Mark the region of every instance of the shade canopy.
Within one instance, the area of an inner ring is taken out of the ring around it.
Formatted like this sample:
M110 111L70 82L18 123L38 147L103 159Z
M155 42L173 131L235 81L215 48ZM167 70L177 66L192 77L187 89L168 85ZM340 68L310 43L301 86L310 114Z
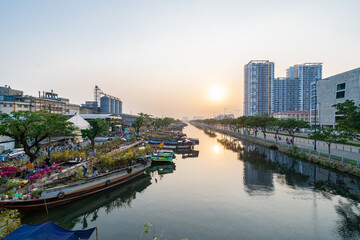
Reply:
M70 231L61 227L50 221L45 223L36 225L26 225L28 224L23 225L5 237L0 240L36 240L40 239L45 240L70 240L89 239L93 232L94 232L95 228L88 229L86 230L82 230Z
M73 123L75 127L81 130L82 129L89 129L90 127L90 126L89 122L88 122L78 114L75 114L74 116L68 119L68 121Z

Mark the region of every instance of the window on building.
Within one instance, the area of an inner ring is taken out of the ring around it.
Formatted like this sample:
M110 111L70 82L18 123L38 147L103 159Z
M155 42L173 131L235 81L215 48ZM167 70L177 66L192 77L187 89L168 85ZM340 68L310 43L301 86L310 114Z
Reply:
M339 120L340 120L344 117L342 116L335 116L335 123Z
M9 104L9 107L13 107L13 104Z
M343 98L345 97L345 91L340 91L336 92L336 99Z
M341 90L345 90L345 83L340 83L342 84L337 84L337 91Z
M17 104L17 107L22 107L22 105L21 104Z
M337 84L337 86L336 99L345 98L345 90L346 84L344 83L340 83L342 84Z

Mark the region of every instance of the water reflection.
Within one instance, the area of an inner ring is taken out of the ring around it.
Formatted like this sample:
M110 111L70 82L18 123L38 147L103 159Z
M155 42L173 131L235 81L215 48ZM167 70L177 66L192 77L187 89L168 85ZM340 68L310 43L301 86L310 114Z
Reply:
M136 195L146 189L151 183L151 177L147 175L142 175L123 185L118 186L78 201L76 201L66 205L50 209L49 214L43 213L32 214L24 217L23 222L25 224L39 224L50 220L67 229L73 229L76 224L81 223L83 228L84 229L88 227L88 223L96 221L98 218L98 213L101 208L108 214L114 210L119 208L130 207L132 201L136 199Z
M162 175L172 173L176 170L176 166L175 163L169 162L171 163L164 163L160 164L152 163L152 165L151 167L146 169L146 173L150 174L152 177L156 177L156 174L161 176Z
M188 149L181 149L179 150L175 150L175 152L177 155L181 155L182 160L183 159L188 158L195 158L199 157L199 152L198 150Z
M242 150L239 151L239 159L243 160L245 165L244 172L244 184L250 189L258 191L273 191L273 179L280 179L279 182L294 187L310 188L320 192L326 197L329 198L334 195L338 195L355 200L360 200L360 182L358 178L351 178L346 176L317 166L312 164L291 158L281 153L259 146L244 142L243 144ZM274 173L283 175L284 178L273 178ZM280 180L283 179L285 183Z
M348 202L346 203L342 201L339 201L339 203L335 208L336 211L340 217L340 220L337 221L338 226L337 227L337 233L344 239L360 239L360 209L359 204L358 204L353 201Z
M215 154L219 154L220 152L220 146L216 145L215 144L214 149Z
M347 198L345 201L339 200L338 204L334 206L335 210L339 217L336 227L336 232L342 239L360 239L360 208L359 204L360 196L360 182L359 178L348 177L342 174L329 170L323 168L316 165L291 158L284 154L244 141L237 142L230 139L223 141L220 138L219 142L225 145L226 148L238 153L240 160L244 161L244 183L246 191L250 196L259 195L271 195L274 191L274 180L281 184L285 184L293 188L299 188L310 189L320 194L324 197L331 200L334 196L338 195ZM317 217L315 216L313 227L317 228ZM313 208L317 208L316 201ZM314 214L316 215L318 211L314 210Z

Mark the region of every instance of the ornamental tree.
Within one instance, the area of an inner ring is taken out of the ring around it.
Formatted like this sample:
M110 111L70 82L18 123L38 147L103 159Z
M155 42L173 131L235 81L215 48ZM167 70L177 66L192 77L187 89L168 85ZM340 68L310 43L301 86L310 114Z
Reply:
M30 157L30 162L32 162L36 159L37 155L41 148L40 142L47 138L54 136L66 136L73 135L74 128L72 123L67 121L67 117L41 111L40 112L22 111L17 111L10 114L2 113L0 116L0 135L7 136L13 138L16 142L21 144L24 149L25 154Z
M319 140L325 142L328 146L328 152L330 155L331 151L331 144L336 143L344 143L348 142L345 140L347 139L346 135L341 133L339 134L335 132L335 129L331 129L322 129L322 131L317 131L309 138Z
M139 133L141 127L145 125L145 122L144 117L140 117L142 116L138 117L131 123L132 128L133 126L136 133Z
M287 131L292 138L292 143L294 143L294 139L296 130L300 128L304 128L309 127L308 123L302 120L298 120L291 118L287 119L282 119L278 121L279 127L280 127L284 130Z
M266 139L266 129L271 126L274 124L272 123L276 120L274 118L266 114L266 115L263 116L258 119L259 122L258 123L264 136L264 139Z
M95 138L102 135L103 134L107 134L109 130L109 122L108 122L105 120L98 118L94 119L91 119L88 121L90 125L90 128L88 129L82 129L81 132L83 137L87 137L90 140L92 149L94 149L95 142Z
M255 135L256 138L257 136L257 134L260 129L261 129L260 122L262 117L258 116L248 116L246 122L246 126L253 130L253 131Z
M336 122L336 128L341 131L342 131L349 137L354 138L358 140L360 140L360 105L356 106L353 100L347 100L344 102L333 105L337 110L338 114L343 114L343 117Z

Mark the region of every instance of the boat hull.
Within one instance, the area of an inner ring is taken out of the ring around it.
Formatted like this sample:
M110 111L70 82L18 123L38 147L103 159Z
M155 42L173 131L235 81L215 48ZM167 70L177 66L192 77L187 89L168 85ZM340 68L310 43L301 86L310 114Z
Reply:
M117 186L126 182L143 174L147 167L151 167L149 163L145 165L136 165L131 167L131 172L129 172L130 167L122 170L118 170L113 173L113 172L89 179L82 184L78 183L71 184L61 187L54 188L50 189L46 189L42 194L40 199L22 200L10 201L6 200L4 201L0 201L0 208L8 208L12 209L16 208L23 212L27 212L43 210L68 203L88 196L111 188Z
M156 156L152 156L150 159L154 162L171 162L173 161L173 157L166 157Z

